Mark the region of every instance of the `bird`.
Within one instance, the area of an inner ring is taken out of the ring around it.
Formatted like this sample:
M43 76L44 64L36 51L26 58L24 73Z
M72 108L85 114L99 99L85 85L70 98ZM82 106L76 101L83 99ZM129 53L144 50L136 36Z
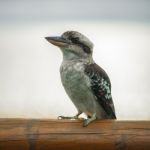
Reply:
M111 93L111 83L109 78L106 72L98 65L97 65L93 59L93 43L89 39L89 38L82 34L77 31L66 31L60 36L50 36L44 37L48 42L60 48L63 56L63 60L60 69L61 82L67 94L75 106L77 110L77 114L74 116L59 116L60 119L80 119L79 116L84 113L86 117L83 121L83 127L85 127L95 120L108 119L116 119L115 109Z

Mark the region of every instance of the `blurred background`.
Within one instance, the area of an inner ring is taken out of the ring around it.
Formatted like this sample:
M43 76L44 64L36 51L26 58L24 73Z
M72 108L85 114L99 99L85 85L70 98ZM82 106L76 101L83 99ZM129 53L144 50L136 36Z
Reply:
M118 119L123 120L131 119L136 120L145 120L150 119L150 33L150 0L78 0L74 1L68 0L0 0L0 118L10 117L27 118L55 118L59 115L75 115L76 109L66 94L61 84L59 72L59 67L62 61L62 55L59 49L48 43L44 38L46 36L57 36L68 30L73 30L78 31L86 35L95 44L93 58L100 66L104 68L110 77L112 84L112 93Z

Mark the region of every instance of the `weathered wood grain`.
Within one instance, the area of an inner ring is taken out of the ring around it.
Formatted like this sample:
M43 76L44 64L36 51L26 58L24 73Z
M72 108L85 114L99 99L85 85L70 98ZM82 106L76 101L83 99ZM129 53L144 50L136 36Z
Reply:
M150 150L150 121L116 121L110 120L96 121L91 124L87 127L82 127L81 121L56 120L41 120L31 119L27 120L23 119L0 119L0 150L64 150L122 150Z

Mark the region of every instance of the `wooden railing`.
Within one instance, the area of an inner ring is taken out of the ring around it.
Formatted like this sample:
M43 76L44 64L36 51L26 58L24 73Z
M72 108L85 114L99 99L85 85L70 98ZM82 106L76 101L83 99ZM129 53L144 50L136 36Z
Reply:
M27 120L23 119L0 119L0 150L150 150L150 121L116 121L110 120L96 121L92 123L87 127L82 127L82 121L54 120L39 120L31 119Z

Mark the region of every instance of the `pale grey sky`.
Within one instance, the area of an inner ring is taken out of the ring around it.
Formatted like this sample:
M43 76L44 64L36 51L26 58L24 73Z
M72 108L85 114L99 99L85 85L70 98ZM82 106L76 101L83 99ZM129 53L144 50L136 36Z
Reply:
M59 73L59 69L62 59L62 55L58 48L51 45L43 38L46 36L57 36L68 30L76 30L86 35L94 44L93 56L96 63L100 65L109 74L112 84L112 93L118 119L144 119L142 120L150 119L150 77L150 66L149 68L150 60L150 0L65 0L0 0L0 117L47 118L55 118L59 115L73 115L76 113L76 109L66 94L61 83Z
M0 20L1 22L10 21L41 21L47 20L45 21L62 20L105 20L109 19L114 20L112 19L121 20L144 21L150 21L150 1L148 0L74 0L76 1L70 0L0 0Z

